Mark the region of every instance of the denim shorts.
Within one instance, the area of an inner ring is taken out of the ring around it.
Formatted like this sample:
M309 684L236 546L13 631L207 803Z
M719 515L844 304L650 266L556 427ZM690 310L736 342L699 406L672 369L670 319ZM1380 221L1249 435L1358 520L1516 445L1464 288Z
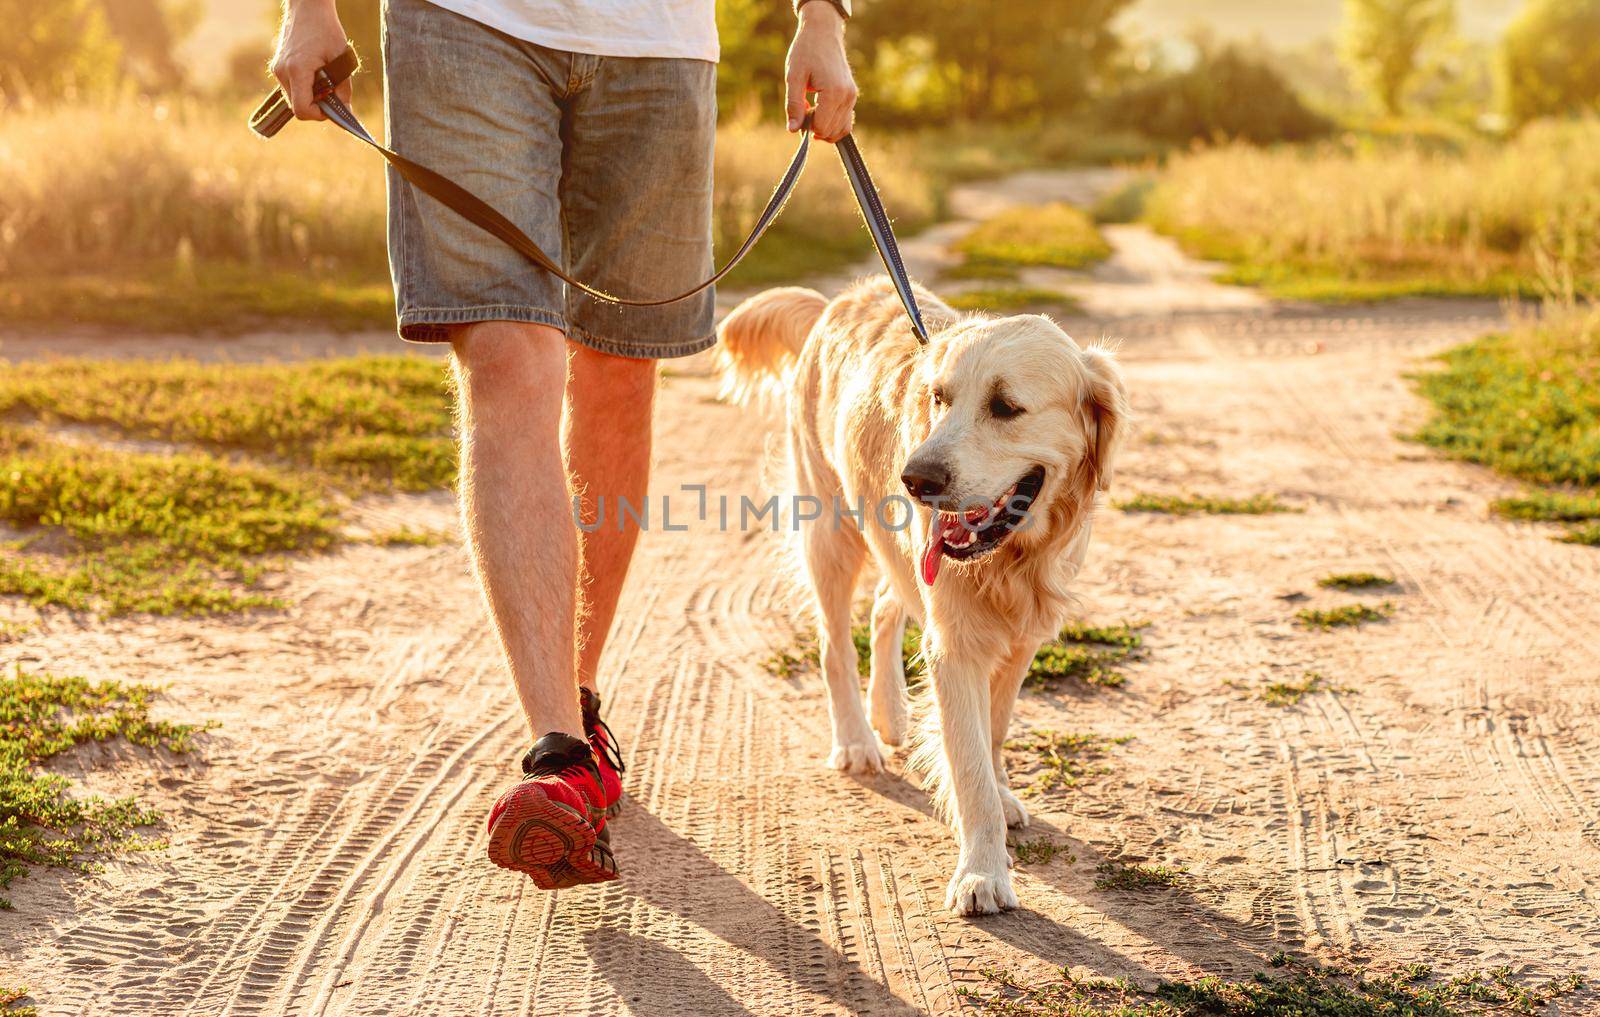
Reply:
M387 0L384 13L385 112L390 147L464 185L512 220L572 275L608 293L646 300L684 291L712 272L711 201L716 108L714 63L686 58L606 57L555 50L517 39L423 0ZM683 357L715 343L713 292L658 307L621 307L575 292L500 241L402 181L391 167L388 180L389 251L401 338L421 342L447 341L459 324L493 320L546 324L565 331L568 338L606 353L639 358Z

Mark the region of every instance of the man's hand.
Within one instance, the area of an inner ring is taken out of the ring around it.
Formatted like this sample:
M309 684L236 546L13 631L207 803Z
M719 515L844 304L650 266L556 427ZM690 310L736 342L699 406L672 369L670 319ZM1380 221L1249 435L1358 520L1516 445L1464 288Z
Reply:
M818 98L811 128L815 137L828 142L836 142L851 131L857 88L848 64L844 46L844 19L832 5L824 0L813 0L800 8L798 28L788 52L786 73L788 130L798 131L807 110L807 91L818 92Z
M326 116L314 102L315 73L346 50L348 42L332 0L288 0L271 69L288 99L296 117L303 120L325 120ZM338 86L336 93L340 99L349 102L352 84L347 80Z

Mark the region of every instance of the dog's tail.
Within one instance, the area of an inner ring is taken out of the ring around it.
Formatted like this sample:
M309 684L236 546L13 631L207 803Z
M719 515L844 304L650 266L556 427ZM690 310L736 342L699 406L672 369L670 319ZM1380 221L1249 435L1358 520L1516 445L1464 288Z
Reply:
M798 287L784 287L767 290L742 302L723 320L718 330L720 342L716 355L717 366L722 375L722 396L743 404L758 396L771 396L779 392L810 331L821 316L826 305L826 298L815 290Z

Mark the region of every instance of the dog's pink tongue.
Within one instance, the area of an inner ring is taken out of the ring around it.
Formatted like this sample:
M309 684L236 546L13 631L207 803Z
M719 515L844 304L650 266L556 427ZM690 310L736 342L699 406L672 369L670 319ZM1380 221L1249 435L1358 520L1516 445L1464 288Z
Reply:
M943 557L944 543L937 513L934 512L928 535L928 543L921 562L921 575L925 584L931 587L934 583Z

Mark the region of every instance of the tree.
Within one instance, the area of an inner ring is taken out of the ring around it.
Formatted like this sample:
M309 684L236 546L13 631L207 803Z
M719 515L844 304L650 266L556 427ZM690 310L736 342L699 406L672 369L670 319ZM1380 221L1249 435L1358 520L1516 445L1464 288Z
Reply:
M1454 27L1453 0L1345 0L1345 17L1342 30L1340 54L1353 79L1376 100L1387 114L1394 115L1401 113L1406 89L1423 64L1424 57L1432 47L1448 38Z
M1600 0L1530 0L1503 36L1496 71L1501 105L1509 120L1519 125L1536 116L1569 113L1600 108Z
M1268 64L1250 56L1234 45L1215 50L1205 49L1190 70L1138 84L1110 99L1099 113L1107 125L1135 124L1147 136L1179 143L1222 138L1264 143L1307 140L1326 134L1332 126L1327 119L1307 108L1285 78Z
M1000 0L877 0L863 4L851 27L853 44L868 58L857 62L870 71L879 52L926 53L930 81L949 94L950 109L929 111L973 119L1029 117L1058 114L1081 105L1096 89L1121 44L1110 23L1132 0L1034 0L1026 3ZM863 102L873 101L869 74Z
M103 86L115 80L118 68L119 50L108 27L99 0L0 0L0 22L9 26L0 36L0 101L23 99L46 102L58 97Z

